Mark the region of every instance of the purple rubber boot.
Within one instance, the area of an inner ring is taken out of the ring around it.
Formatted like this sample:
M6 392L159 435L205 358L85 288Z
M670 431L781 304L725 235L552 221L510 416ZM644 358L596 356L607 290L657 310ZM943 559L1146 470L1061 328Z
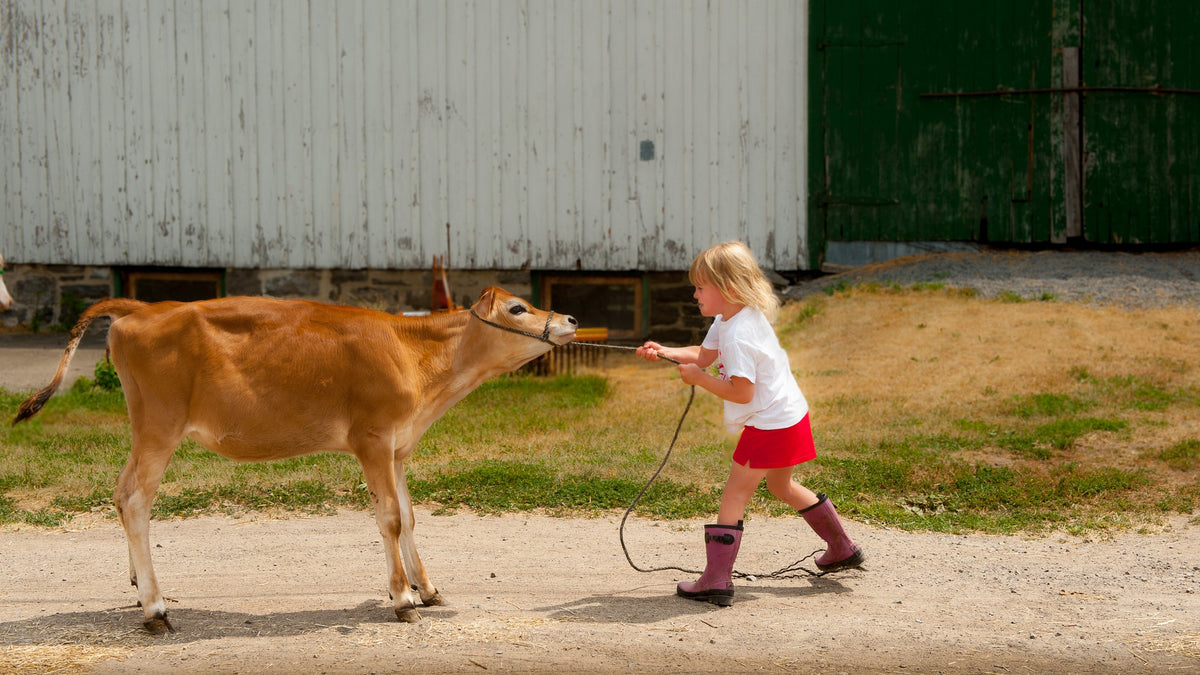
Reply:
M706 557L707 561L704 573L694 582L682 582L678 584L677 595L699 601L707 601L720 606L732 606L734 591L732 580L733 565L739 551L743 528L742 520L736 525L724 525L714 524L705 526Z
M815 560L819 569L826 572L859 566L865 559L863 552L845 532L835 507L825 494L819 493L818 503L799 512L809 525L827 544L827 551Z

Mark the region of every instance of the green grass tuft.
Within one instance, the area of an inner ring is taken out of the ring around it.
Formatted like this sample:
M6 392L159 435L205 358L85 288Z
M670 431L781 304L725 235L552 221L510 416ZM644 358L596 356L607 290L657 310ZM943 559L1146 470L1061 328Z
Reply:
M1159 452L1157 457L1175 471L1187 472L1200 467L1200 440L1189 439L1173 445Z
M444 508L467 508L481 512L526 511L545 509L557 512L598 512L627 507L643 486L641 482L624 478L602 478L570 474L559 476L542 464L501 461L486 461L455 472L409 481L410 490L415 500L437 503ZM649 516L669 518L688 518L711 513L719 505L720 489L697 491L668 480L658 480L650 487L639 502L637 512Z

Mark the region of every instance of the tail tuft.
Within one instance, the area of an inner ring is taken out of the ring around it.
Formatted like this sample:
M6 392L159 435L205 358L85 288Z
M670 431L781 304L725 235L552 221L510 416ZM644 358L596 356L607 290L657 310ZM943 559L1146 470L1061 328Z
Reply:
M36 415L44 406L47 401L54 393L56 387L48 387L25 400L20 406L17 415L12 424L14 426L19 423Z
M97 317L106 316L115 319L123 317L145 307L146 303L132 299L118 298L100 301L83 312L76 324L71 330L69 340L54 377L50 384L37 393L31 396L22 403L12 424L15 425L37 414L58 389L62 383L69 365L81 339L89 326Z

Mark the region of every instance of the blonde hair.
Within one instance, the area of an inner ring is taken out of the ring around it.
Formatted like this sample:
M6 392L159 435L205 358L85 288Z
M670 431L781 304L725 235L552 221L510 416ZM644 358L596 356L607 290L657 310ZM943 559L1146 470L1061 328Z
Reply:
M710 247L696 256L689 269L689 280L694 285L711 285L718 289L725 300L733 303L754 307L762 311L772 325L778 316L780 301L771 284L757 263L753 254L747 245L740 241L730 241Z

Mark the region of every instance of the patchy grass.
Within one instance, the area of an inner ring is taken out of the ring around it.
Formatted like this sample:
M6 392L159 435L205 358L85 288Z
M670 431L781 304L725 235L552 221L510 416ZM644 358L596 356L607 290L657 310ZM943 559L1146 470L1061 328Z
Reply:
M934 281L906 288L882 286L841 288L785 306L778 330L811 406L819 457L795 472L807 487L830 494L846 516L892 527L949 532L1090 531L1148 525L1170 514L1195 514L1200 505L1200 447L1193 422L1200 408L1200 340L1195 312L1180 309L1133 311L1049 302L986 300ZM625 508L661 460L688 395L673 368L612 354L605 368L570 377L505 376L488 382L430 427L409 462L409 486L415 500L445 511L462 508L488 512L539 510L557 514L598 514ZM129 435L121 395L83 381L28 423L0 430L0 521L55 527L84 512L112 513L111 490L128 453ZM188 440L174 455L155 506L155 517L277 509L321 513L333 508L368 508L360 467L352 457L329 453L258 464L230 463ZM706 518L716 511L735 438L723 431L720 402L700 391L671 461L637 508L644 515L663 518ZM750 504L751 515L789 512L762 488ZM0 411L11 418L23 397L0 391Z

